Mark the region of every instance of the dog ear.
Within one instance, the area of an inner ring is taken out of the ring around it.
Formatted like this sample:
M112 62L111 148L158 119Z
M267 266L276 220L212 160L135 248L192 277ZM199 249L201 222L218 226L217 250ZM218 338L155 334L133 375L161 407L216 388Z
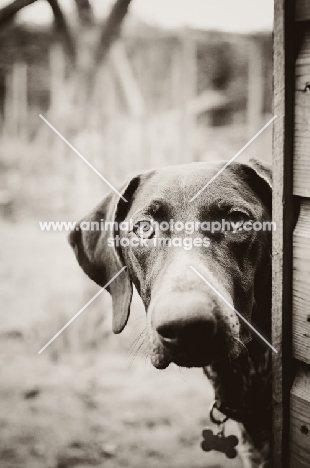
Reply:
M271 166L256 159L251 158L248 163L244 164L237 163L235 165L237 168L238 175L242 177L255 192L260 198L271 214L272 214L272 171Z
M74 250L79 264L85 273L94 281L102 287L108 283L125 265L120 251L113 246L109 246L108 241L109 238L115 238L116 233L115 224L121 222L125 217L130 207L131 201L135 192L145 175L139 175L130 179L123 187L120 191L124 199L120 198L116 193L110 192L98 206L87 216L80 221L76 227L75 231L71 232L69 236L69 242ZM132 284L127 268L120 275L115 278L107 288L112 297L113 309L113 333L120 333L124 328L128 320L132 295ZM103 222L109 222L109 230L102 230L101 226Z

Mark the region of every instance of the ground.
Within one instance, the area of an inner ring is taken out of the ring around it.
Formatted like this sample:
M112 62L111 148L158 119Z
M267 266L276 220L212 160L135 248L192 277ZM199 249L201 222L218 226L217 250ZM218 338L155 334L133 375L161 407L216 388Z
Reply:
M83 276L67 243L65 233L41 233L37 221L2 222L0 249L1 262L0 267L1 322L0 343L0 468L89 468L93 467L164 468L241 468L240 459L230 460L217 453L204 453L200 447L202 429L209 424L208 409L213 397L212 389L200 370L181 370L173 366L162 372L153 369L143 353L143 346L136 356L140 342L135 340L143 329L144 321L141 303L135 296L132 316L124 334L115 336L110 333L110 300L107 294L97 300L39 356L38 351L99 289ZM231 421L227 426L227 434L238 431Z

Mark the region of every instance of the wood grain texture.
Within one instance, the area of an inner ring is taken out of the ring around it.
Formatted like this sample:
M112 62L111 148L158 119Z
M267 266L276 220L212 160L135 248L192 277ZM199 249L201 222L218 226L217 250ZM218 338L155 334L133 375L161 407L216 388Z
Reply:
M310 26L304 33L300 50L296 62L295 98L295 130L294 153L294 194L304 197L310 197Z
M305 468L310 466L310 373L306 363L310 364L310 315L309 310L310 288L309 280L310 276L310 199L302 198L300 202L300 211L298 221L295 228L293 238L293 318L292 322L293 356L299 360L297 363L298 369L291 392L290 431L290 468ZM295 70L295 112L294 135L293 192L301 197L310 197L310 154L309 150L310 144L310 29L308 20L310 19L310 2L305 0L296 0L296 21L304 21L298 24L299 48L297 56Z
M293 259L294 263L293 278L293 353L296 358L306 363L310 364L310 310L309 306L310 300L310 211L310 199L304 199L301 205L301 209L297 225L294 231L293 242Z
M291 393L291 468L308 468L310 465L310 368L300 364L298 370L294 384Z
M310 20L310 4L309 0L296 0L296 21L303 21Z
M292 339L291 335L292 291L292 237L294 218L294 210L292 192L293 117L294 97L294 54L292 37L294 36L294 13L295 5L293 0L275 0L274 47L274 113L278 116L274 124L273 159L273 219L277 225L277 229L273 236L273 290L272 313L272 342L279 354L273 354L273 468L285 468L289 466L289 411L291 376L291 347Z

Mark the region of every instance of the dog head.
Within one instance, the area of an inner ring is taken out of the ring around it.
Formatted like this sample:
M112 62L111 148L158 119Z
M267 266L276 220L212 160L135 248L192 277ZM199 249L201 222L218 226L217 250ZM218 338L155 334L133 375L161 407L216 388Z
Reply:
M263 334L267 335L270 307L270 273L271 235L269 231L249 229L243 229L246 223L257 221L261 223L271 221L271 171L260 163L253 161L248 164L232 164L201 192L197 197L193 198L216 174L223 167L223 163L196 163L159 169L140 174L130 179L121 189L122 199L112 191L97 208L79 224L69 238L80 265L86 274L100 286L104 286L125 266L125 270L114 279L107 288L113 299L113 332L120 333L128 322L133 282L143 301L147 314L149 351L153 365L158 368L165 368L172 362L185 367L203 367L226 355L236 357L251 337L249 328L228 305L228 303ZM223 220L236 227L235 232L223 227ZM104 230L96 229L101 222L106 222ZM222 224L220 230L213 228L215 222Z

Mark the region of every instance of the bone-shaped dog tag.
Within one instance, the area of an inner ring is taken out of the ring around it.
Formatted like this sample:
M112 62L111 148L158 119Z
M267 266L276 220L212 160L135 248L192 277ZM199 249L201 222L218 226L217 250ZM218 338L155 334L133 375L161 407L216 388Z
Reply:
M207 428L202 431L203 440L201 444L202 449L207 452L214 450L225 454L227 458L233 459L237 456L237 452L236 447L239 441L237 437L233 435L226 437L224 434L224 429L221 430L216 434L213 433L212 429Z

